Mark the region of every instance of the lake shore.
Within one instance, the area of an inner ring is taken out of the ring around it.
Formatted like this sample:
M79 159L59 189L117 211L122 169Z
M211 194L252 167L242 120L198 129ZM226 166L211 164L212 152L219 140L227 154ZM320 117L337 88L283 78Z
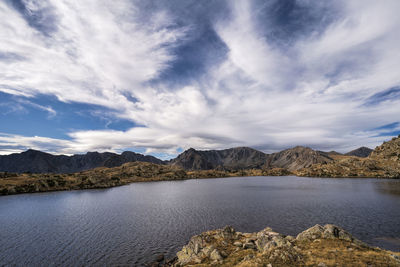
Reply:
M398 177L380 175L358 176L340 176L324 175L323 173L319 176L301 170L297 172L291 172L285 169L280 168L235 170L230 171L224 170L208 170L186 171L180 168L166 165L161 165L144 162L131 162L118 167L110 168L103 167L76 173L64 174L46 173L48 174L35 174L25 173L21 174L7 173L0 173L0 195L10 195L26 193L31 193L91 189L102 189L125 185L137 182L145 182L166 181L195 179L236 177L251 176L289 176L310 177L333 178L384 178L397 179Z
M340 227L330 224L322 226L318 224L300 233L296 237L283 235L274 231L268 227L259 232L251 233L243 233L235 231L232 227L228 226L222 229L208 231L192 237L189 242L177 253L175 258L165 259L163 255L158 256L155 262L149 264L148 266L158 267L163 266L203 266L238 266L242 267L251 266L255 267L268 266L317 266L321 267L336 266L400 266L400 253L381 249L377 247L371 247L357 239Z

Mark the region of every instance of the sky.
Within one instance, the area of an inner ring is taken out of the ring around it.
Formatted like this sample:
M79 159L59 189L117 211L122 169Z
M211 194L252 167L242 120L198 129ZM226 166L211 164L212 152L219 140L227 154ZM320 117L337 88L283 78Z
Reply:
M247 146L269 153L300 145L319 150L345 152L361 146L374 147L400 133L400 0L338 0L334 1L288 0L205 0L148 0L144 1L126 0L1 0L0 5L0 132L0 155L20 152L30 148L57 154L73 154L91 151L110 151L119 153L128 150L168 159L191 147L203 150Z

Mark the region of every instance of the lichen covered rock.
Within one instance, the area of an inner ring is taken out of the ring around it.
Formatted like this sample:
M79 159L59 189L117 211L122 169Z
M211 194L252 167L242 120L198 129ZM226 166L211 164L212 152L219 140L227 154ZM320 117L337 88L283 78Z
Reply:
M183 247L177 254L177 258L172 262L160 266L238 266L242 267L249 266L343 266L400 266L400 254L370 247L355 238L343 229L330 223L324 226L316 225L298 234L296 238L275 232L270 227L256 233L243 233L235 231L231 226L202 233L191 238L188 244Z

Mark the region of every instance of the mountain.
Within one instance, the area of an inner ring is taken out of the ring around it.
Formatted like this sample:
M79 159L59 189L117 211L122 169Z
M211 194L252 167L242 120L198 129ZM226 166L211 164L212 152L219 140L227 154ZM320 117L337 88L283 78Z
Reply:
M64 155L55 155L35 150L30 149L24 152L0 156L0 171L21 173L25 172L38 173L69 173L82 171L99 167L114 167L119 166L127 162L141 161L159 164L163 164L165 163L161 160L152 156L146 156L132 152L123 152L121 155L108 152L103 153L91 152L81 155L66 156Z
M344 156L338 157L335 161L323 164L315 164L309 167L297 171L296 174L299 176L324 177L363 177L396 178L400 178L400 136L399 136L377 147L371 152L369 156L365 158L349 156Z
M328 153L320 151L316 151L310 148L301 146L296 146L296 147L289 149L284 150L280 152L271 154L266 162L265 167L269 168L274 167L283 168L292 171L298 170L307 167L311 166L312 164L321 163L327 163L333 161L333 160Z
M266 154L260 151L246 147L242 147L220 150L199 151L192 148L183 152L176 158L170 161L169 165L178 166L186 170L198 170L221 169L225 169L229 170L236 169L242 169L261 168L265 169L276 168L283 168L292 171L311 166L312 164L319 163L326 163L333 160L327 153L313 150L310 148L298 146L297 147L289 149L276 153L270 154Z
M345 155L350 156L364 157L368 157L371 153L373 150L367 147L360 147L345 154Z
M246 147L238 147L222 150L217 150L201 151L191 148L183 152L176 158L170 161L170 165L180 167L186 170L198 170L221 169L243 169L258 168L262 167L269 155L254 149Z

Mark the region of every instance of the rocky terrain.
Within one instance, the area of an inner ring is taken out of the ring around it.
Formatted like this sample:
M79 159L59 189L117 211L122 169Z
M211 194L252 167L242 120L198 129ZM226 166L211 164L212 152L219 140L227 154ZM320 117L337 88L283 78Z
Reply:
M221 169L240 169L261 168L264 164L268 155L260 151L246 147L237 147L239 148L234 148L222 150L199 151L192 148L185 151L169 163L173 166L178 166L187 170L198 170Z
M157 261L148 266L227 266L254 267L263 266L267 267L286 266L371 266L400 266L400 253L388 251L371 247L356 239L350 234L338 226L328 224L324 226L316 225L300 233L295 237L282 235L267 228L257 233L243 233L235 231L232 227L228 226L222 229L205 232L191 238L188 244L179 251L174 259L166 260L162 257L158 257Z
M136 162L134 161L149 162L159 164L164 164L163 161L152 156L148 156L128 151L118 154L106 152L105 153L89 152L83 155L75 155L71 156L61 155L54 155L31 149L24 152L7 155L0 155L0 171L5 172L9 172L22 173L26 172L35 173L70 173L82 171L100 167L116 167L128 162Z
M307 147L298 146L293 148L287 149L276 153L266 154L260 151L247 147L240 147L221 150L207 150L209 151L196 150L192 148L185 151L170 161L164 161L152 156L148 156L128 151L119 154L104 152L106 153L91 152L81 155L66 156L64 155L54 155L34 150L29 150L25 152L0 156L0 172L31 173L70 173L83 171L99 167L116 167L128 162L148 162L158 164L165 164L182 168L188 171L203 170L211 170L232 171L246 169L267 169L278 168L285 169L289 172L295 171L309 167L314 164L325 164L334 161L335 157L344 155L333 151L329 152L317 151ZM363 147L345 154L360 157L366 157L371 151L370 149Z
M277 168L267 169L248 169L227 171L221 170L208 170L188 171L176 166L155 164L146 162L130 162L117 167L109 168L105 167L101 167L90 170L74 173L58 174L54 173L40 174L25 173L21 174L4 172L0 172L0 195L6 195L22 193L30 193L51 191L105 188L123 185L134 182L141 182L171 180L210 178L253 176L277 176L290 175L291 173L284 169Z
M314 164L319 163L325 164L326 163L334 161L329 154L325 152L317 151L311 149L307 147L298 146L293 148L281 151L281 152L270 154L264 166L265 168L273 167L277 167L286 169L290 171L293 171L308 167Z
M396 137L391 140L382 144L373 150L368 157L364 158L352 156L337 156L333 162L314 164L308 168L304 168L295 172L297 176L318 177L365 177L388 178L400 178L400 137Z
M185 151L176 158L170 161L170 165L182 167L182 168L188 170L205 170L214 169L227 170L248 169L261 168L259 169L282 168L292 172L316 163L325 163L333 161L329 154L329 153L313 150L307 147L298 146L277 153L267 154L257 150L245 147L234 148L223 150L218 150L200 151L192 148Z
M181 169L169 166L144 162L130 162L118 167L111 168L103 167L97 168L90 170L75 173L61 174L50 173L44 174L35 174L25 173L21 174L0 172L0 194L4 195L22 193L29 193L50 191L67 190L87 189L96 188L105 188L122 185L134 182L149 181L187 179L187 173Z

